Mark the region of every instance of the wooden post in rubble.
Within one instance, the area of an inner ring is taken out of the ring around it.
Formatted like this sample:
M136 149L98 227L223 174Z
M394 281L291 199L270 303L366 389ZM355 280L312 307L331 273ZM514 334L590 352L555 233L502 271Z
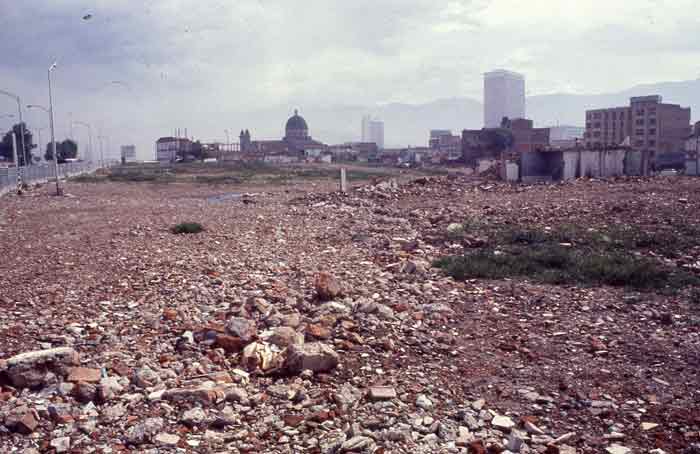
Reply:
M346 169L341 167L340 172L340 190L343 194L347 192L347 178Z

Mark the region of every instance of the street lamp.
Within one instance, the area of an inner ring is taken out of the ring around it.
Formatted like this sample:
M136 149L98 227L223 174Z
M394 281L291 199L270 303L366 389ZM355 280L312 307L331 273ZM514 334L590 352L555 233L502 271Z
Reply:
M40 154L42 150L41 144L42 144L41 132L47 128L43 128L39 127L40 128L35 128L38 138L38 150Z
M89 138L88 151L89 149L90 162L92 162L92 132L90 124L84 122L78 121L74 121L75 124L87 127L88 128Z
M104 166L103 144L103 140L107 137L100 135L97 136L99 142L100 160L100 167L103 168Z
M21 100L19 96L9 92L0 89L0 94L8 96L16 100L18 108L20 126L21 144L23 152L22 155L24 156L25 166L29 165L28 164L27 153L25 145L25 140L24 125L23 121L22 116ZM19 163L17 163L17 164L19 168Z
M49 98L49 114L50 120L51 138L54 162L55 175L56 181L56 194L57 196L61 195L59 183L59 170L55 137L54 121L53 108L52 96L51 79L51 75L52 71L56 68L57 64L55 61L49 68L47 72L48 76Z

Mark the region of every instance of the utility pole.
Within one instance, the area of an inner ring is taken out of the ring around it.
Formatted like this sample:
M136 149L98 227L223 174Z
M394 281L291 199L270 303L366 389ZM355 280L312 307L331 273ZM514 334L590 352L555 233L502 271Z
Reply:
M53 111L52 94L51 85L51 72L56 68L57 64L55 61L48 70L49 99L49 111L51 134L52 147L54 163L55 174L56 182L56 194L57 196L61 195L59 180L59 170L57 152L56 144L55 139L54 118Z
M104 136L100 135L98 135L99 146L100 158L100 167L103 168L104 166L103 144L103 142Z
M22 149L22 155L24 159L25 166L29 165L28 164L28 158L26 149L25 144L25 136L23 119L22 114L22 109L21 100L19 96L9 92L0 89L0 94L3 94L12 98L17 102L18 108L19 119L20 127L20 141ZM17 164L19 167L19 161L15 161Z

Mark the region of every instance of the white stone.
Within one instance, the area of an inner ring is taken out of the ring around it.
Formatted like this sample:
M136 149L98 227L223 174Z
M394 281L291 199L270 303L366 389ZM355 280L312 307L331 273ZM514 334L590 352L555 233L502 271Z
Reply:
M631 449L620 445L614 444L606 448L606 452L609 454L628 454L632 452Z
M513 422L511 418L504 416L498 415L493 418L491 422L492 426L498 429L508 431L515 427L515 423Z

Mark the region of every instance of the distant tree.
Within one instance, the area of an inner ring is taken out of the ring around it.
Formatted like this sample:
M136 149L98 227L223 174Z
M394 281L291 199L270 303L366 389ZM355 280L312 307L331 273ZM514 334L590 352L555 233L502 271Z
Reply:
M77 156L78 146L77 148L77 143L69 139L67 139L62 142L56 142L57 159L59 164L65 163L67 159L75 159ZM53 149L51 141L46 146L44 157L46 161L53 161Z
M5 160L12 161L13 159L12 132L15 133L19 166L25 166L25 152L23 152L22 147L21 133L24 129L24 144L29 165L33 165L32 150L35 146L33 143L33 137L30 131L27 129L26 124L22 123L23 124L15 124L11 130L4 134L1 142L0 143L0 156L4 156Z
M77 158L78 150L78 146L76 142L70 139L65 139L61 144L61 151L63 154L64 159L73 159Z

